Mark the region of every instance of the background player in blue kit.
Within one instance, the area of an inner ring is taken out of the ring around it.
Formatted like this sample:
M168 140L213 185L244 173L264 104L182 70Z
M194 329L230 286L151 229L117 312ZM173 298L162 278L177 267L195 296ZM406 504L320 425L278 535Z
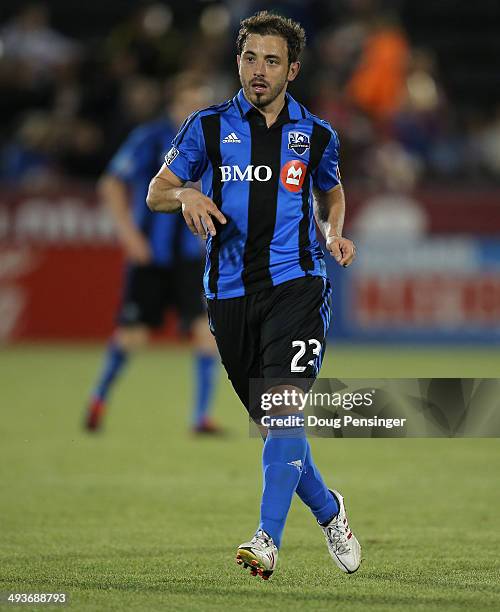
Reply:
M187 75L180 75L173 84L168 116L136 128L112 159L104 176L100 182L100 193L112 215L127 259L122 300L117 317L117 326L109 343L102 371L89 403L86 415L86 427L92 431L101 427L109 392L124 368L131 352L143 346L147 342L151 329L161 326L166 308L172 305L177 309L184 331L192 330L195 355L194 373L195 395L192 416L192 429L200 433L215 433L218 429L209 417L217 357L217 350L206 321L206 310L200 286L203 269L204 251L203 243L188 230L181 218L167 215L153 215L146 205L148 184L168 149L172 139L186 114L207 104L209 90Z
M207 260L204 279L210 322L223 362L234 389L258 426L263 413L259 401L253 402L249 388L250 378L261 379L265 390L275 393L308 391L322 364L331 306L331 288L325 272L324 256L316 237L315 218L325 238L328 249L340 265L347 266L355 259L355 244L342 236L345 204L338 168L338 137L330 125L310 113L286 92L288 83L296 78L300 67L298 59L305 42L305 32L298 23L264 11L243 21L238 38L238 66L242 89L233 99L192 114L180 129L162 167L149 186L148 205L154 210L168 212L181 211L192 232L207 238ZM361 562L361 547L348 525L343 498L337 491L329 491L316 467L300 419L282 419L267 431L261 426L265 441L262 458L264 483L259 526L253 539L238 546L237 561L266 579L274 572L286 519L295 491L308 506L323 530L332 559L344 573L356 572ZM271 416L301 416L296 406L283 404L275 399ZM188 181L201 179L203 194L182 186Z

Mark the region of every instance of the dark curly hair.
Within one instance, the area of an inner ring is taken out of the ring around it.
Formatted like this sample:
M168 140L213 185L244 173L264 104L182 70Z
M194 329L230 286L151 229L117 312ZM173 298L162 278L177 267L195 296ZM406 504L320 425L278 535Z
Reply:
M280 36L286 40L288 51L288 60L289 64L297 61L306 43L306 37L305 32L301 25L291 19L265 11L261 11L250 17L242 20L236 43L238 54L242 53L248 34L271 35Z

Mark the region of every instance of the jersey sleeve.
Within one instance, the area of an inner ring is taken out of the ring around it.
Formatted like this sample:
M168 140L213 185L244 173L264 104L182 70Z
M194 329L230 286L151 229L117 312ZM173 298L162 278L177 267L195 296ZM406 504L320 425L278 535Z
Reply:
M199 181L206 165L206 151L199 113L195 113L186 120L179 132L172 142L172 146L165 157L165 163L174 174L181 180L185 182L195 182Z
M341 183L339 167L339 140L336 132L332 129L331 135L320 162L316 170L313 174L313 184L321 191L327 192L337 185Z
M115 154L109 163L107 169L107 173L117 177L125 182L130 183L142 174L143 171L151 165L152 148L149 144L148 134L143 129L135 129L129 136Z

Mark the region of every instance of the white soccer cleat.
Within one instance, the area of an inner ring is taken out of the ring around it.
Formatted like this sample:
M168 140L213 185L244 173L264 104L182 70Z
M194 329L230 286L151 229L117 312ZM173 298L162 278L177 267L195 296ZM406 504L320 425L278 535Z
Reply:
M272 574L276 566L278 558L278 549L274 543L272 537L262 530L260 528L250 542L245 542L238 547L236 558L236 562L244 568L249 567L253 576L259 575L266 581Z
M338 491L329 491L334 495L338 502L339 508L339 513L332 519L328 525L322 527L330 554L337 566L344 572L349 574L354 572L359 568L361 561L361 546L349 527L345 509L344 500Z

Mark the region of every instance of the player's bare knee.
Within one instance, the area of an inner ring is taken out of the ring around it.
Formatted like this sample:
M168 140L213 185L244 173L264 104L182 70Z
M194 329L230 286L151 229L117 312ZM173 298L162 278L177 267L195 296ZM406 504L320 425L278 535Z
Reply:
M118 328L115 332L115 339L121 348L127 351L136 351L145 347L149 340L150 333L147 327L143 326L134 326L132 327L124 327Z
M203 316L195 319L192 326L193 340L195 347L200 351L212 355L217 354L217 348L215 340L209 328L207 318Z
M300 412L303 408L303 400L305 393L301 388L293 385L279 385L269 388L262 396L262 407L268 415L273 417L294 415Z

